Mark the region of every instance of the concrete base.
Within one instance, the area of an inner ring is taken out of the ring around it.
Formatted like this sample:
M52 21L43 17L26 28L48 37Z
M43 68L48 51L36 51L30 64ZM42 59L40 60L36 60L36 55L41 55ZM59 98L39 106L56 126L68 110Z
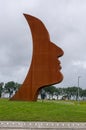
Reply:
M16 122L8 121L0 121L0 130L86 130L86 123L75 123L67 122L69 123L59 122L60 123L56 122L18 122L14 121Z

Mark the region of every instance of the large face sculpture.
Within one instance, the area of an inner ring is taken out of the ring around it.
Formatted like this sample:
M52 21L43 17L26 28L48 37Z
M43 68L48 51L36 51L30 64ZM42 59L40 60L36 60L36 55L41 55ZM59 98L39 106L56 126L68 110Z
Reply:
M38 19L32 16L25 14L24 15L30 27L32 35L33 43L33 53L31 65L29 71L23 84L18 91L12 98L11 100L25 100L32 101L37 100L37 96L40 89L43 87L55 84L61 82L63 78L63 76L61 72L61 64L59 60L59 56L60 58L63 54L63 50L59 47L55 45L55 44L51 42L48 31L47 30L43 23Z

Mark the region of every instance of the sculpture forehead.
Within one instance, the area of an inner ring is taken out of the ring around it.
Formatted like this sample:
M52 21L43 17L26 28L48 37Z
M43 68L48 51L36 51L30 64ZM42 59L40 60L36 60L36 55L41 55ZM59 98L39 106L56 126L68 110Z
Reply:
M30 15L24 14L25 17L30 27L33 39L37 40L41 40L39 39L44 40L45 39L46 40L50 40L50 37L46 27L45 26L41 20L37 18Z

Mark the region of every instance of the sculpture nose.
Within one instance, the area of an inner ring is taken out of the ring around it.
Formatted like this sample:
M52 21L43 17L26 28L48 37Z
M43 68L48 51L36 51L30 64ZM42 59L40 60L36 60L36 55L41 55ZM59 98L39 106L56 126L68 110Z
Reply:
M60 47L55 44L56 43L51 42L51 49L52 51L55 55L55 57L59 57L63 56L64 52Z
M54 52L56 56L59 57L63 56L64 52L60 47L53 43L52 44L54 48L53 52ZM55 52L56 52L57 53L55 53Z

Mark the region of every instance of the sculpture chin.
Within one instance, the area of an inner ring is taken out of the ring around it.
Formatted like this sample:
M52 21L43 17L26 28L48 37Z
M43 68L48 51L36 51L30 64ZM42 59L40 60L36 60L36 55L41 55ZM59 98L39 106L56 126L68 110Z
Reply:
M56 84L60 83L63 79L64 78L62 72L61 71L57 72L59 73L57 77L57 83Z

